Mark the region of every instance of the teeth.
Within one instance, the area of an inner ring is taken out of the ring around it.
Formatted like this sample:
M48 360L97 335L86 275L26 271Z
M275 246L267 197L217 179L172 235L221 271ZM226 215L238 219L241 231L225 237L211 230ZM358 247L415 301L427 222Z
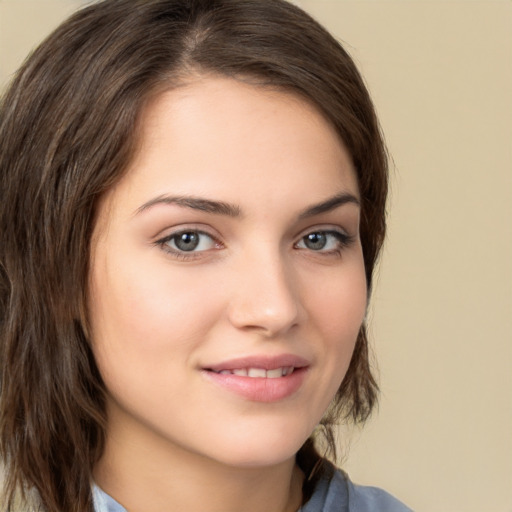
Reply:
M286 376L292 373L294 369L293 365L282 369L283 373L283 376Z
M266 372L266 377L269 378L279 378L283 376L284 375L283 370L284 372L284 368L276 368L278 369L268 370Z
M284 377L291 374L294 369L293 365L288 367L282 367L270 370L266 370L261 368L244 368L229 370L222 370L217 373L225 375L233 374L239 376L254 378L271 378L269 379Z
M265 369L255 368L249 368L247 372L247 376L249 377L256 378L265 378L267 373Z

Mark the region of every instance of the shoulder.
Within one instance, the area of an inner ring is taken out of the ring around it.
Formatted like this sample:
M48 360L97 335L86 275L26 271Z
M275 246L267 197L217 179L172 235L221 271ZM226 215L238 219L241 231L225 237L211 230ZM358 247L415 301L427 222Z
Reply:
M334 470L329 472L316 483L315 488L311 497L303 506L299 512L412 512L412 510L390 494L383 490L375 487L362 486L353 484L346 473L340 470Z
M372 511L387 512L412 512L412 510L393 496L380 488L365 486L355 485L346 477L349 499L349 512L368 512Z

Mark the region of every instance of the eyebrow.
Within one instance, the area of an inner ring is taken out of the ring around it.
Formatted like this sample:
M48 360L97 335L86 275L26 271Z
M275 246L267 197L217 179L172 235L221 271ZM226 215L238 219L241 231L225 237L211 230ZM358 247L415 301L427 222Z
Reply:
M210 213L237 218L242 217L242 213L241 208L237 205L221 201L212 200L193 196L175 196L161 195L146 202L135 211L135 216L157 205L174 205ZM317 204L308 207L299 214L299 219L309 218L324 213L331 211L345 204L350 203L359 206L361 202L352 194L344 192L333 196Z
M241 209L236 205L220 201L216 201L192 196L171 196L163 195L150 200L137 209L135 214L141 213L159 204L176 205L206 212L216 214L232 217L241 217Z
M347 204L354 204L360 207L360 202L355 195L348 193L344 192L331 197L322 202L315 205L309 207L302 211L299 215L299 219L303 219L315 216L324 213L331 211L343 205Z

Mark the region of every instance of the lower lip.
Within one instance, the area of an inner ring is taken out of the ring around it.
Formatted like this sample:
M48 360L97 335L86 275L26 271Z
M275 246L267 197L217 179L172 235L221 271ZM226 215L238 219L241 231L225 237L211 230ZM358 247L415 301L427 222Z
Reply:
M240 376L232 374L222 374L211 371L202 371L206 378L218 385L248 400L258 402L276 402L288 398L298 391L303 382L307 372L307 367L295 369L292 373L286 376L277 378L256 378Z

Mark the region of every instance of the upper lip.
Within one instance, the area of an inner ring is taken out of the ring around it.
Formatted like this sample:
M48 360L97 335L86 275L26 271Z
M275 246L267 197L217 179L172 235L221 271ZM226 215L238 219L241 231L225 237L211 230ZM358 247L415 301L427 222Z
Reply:
M248 356L236 358L210 365L204 366L203 369L218 372L226 370L232 370L244 368L256 368L268 370L271 370L283 367L289 367L300 368L309 366L310 362L306 358L291 354L283 354L278 356L260 355Z

